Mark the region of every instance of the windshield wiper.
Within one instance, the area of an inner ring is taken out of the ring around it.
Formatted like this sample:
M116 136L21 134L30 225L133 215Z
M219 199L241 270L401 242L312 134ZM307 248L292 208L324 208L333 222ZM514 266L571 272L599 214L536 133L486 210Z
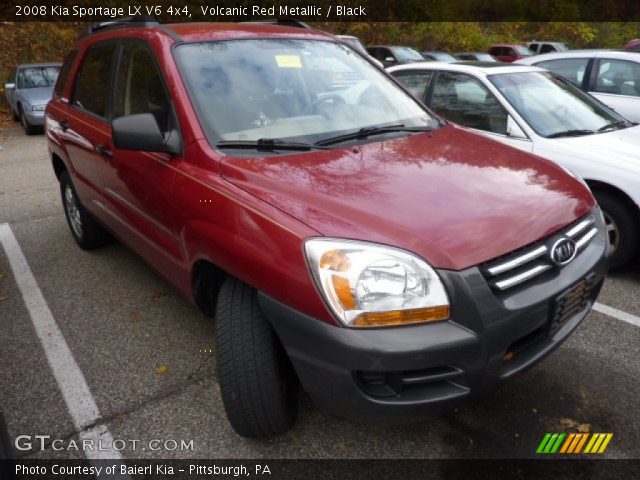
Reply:
M317 149L324 149L323 147L314 144L299 142L291 142L278 139L269 139L263 138L256 140L237 140L221 141L216 144L218 148L223 149L227 148L232 149L254 149L258 151L273 151L282 150L305 151Z
M370 136L388 133L391 132L421 132L432 131L433 127L421 126L406 127L403 123L402 124L387 126L379 127L365 127L355 132L350 133L327 138L317 142L313 145L320 146L330 145L347 141L352 140L364 139Z
M596 133L594 130L582 129L572 129L558 132L549 135L545 138L571 137L572 136L581 136Z
M615 130L632 126L634 124L626 120L619 120L605 125L597 130L598 132L602 132L610 130Z

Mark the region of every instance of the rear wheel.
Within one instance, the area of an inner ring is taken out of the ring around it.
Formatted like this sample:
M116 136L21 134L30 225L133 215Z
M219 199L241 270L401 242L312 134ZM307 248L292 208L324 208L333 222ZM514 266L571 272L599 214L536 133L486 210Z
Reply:
M231 276L222 285L216 307L215 326L217 366L220 389L227 416L234 430L242 436L250 438L269 437L284 433L291 428L296 419L298 406L298 388L297 379L287 356L274 331L258 305L258 291Z
M64 171L60 176L60 184L62 201L66 218L73 237L78 245L83 249L88 250L94 249L110 243L112 239L110 235L94 218L84 207L80 201L73 185L68 171Z
M609 260L610 268L614 270L622 267L635 257L638 251L638 243L640 240L640 224L637 211L617 196L607 192L596 192L594 194L602 209L605 220L605 226L609 241L610 246L609 255Z

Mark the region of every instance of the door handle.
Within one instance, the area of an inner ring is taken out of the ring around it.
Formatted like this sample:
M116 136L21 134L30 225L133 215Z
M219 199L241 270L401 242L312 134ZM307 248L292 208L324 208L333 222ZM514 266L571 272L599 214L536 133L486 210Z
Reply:
M69 129L69 124L67 119L65 119L58 122L61 129L64 132Z
M113 152L107 147L103 145L99 145L96 147L96 151L98 151L101 155L105 157L112 158L113 156Z

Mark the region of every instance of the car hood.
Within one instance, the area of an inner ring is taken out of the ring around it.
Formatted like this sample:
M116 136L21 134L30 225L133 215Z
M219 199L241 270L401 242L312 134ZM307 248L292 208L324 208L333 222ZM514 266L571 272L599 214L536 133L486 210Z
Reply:
M333 150L257 157L222 157L221 173L227 180L289 214L325 236L366 240L395 246L415 252L439 268L459 270L487 261L540 239L563 227L588 211L595 204L590 192L561 168L550 162L448 124L437 131Z
M573 156L588 157L600 162L605 162L610 166L627 169L631 169L640 174L640 125L628 128L602 133L583 136L552 139L547 147L552 150L554 144L561 146L566 150L570 150Z
M36 105L47 104L51 100L53 93L53 86L51 87L41 87L37 88L21 89L20 92L21 97L25 99L30 105Z

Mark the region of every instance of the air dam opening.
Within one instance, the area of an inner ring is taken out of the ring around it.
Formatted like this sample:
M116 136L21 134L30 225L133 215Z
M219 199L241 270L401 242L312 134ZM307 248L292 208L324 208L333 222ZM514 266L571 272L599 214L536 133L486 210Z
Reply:
M392 372L370 371L355 371L355 378L361 389L369 396L393 402L416 401L428 402L463 396L468 394L469 390L466 385L463 371L456 367L447 365L422 369Z

